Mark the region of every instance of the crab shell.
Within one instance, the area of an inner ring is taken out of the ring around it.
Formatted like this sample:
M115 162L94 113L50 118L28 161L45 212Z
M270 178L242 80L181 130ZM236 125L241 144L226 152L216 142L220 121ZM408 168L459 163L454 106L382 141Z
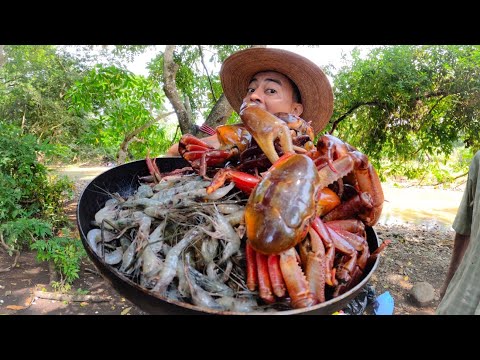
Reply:
M320 179L319 175L314 163L309 157L299 154L285 154L273 165L264 177L253 190L246 205L245 216L247 238L254 250L263 254L277 254L294 246L304 239L310 226L311 221L315 215Z

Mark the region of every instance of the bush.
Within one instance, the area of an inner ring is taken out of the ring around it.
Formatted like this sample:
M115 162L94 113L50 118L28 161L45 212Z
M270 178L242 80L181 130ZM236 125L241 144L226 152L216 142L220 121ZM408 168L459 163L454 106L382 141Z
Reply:
M44 260L52 260L67 282L73 281L78 275L80 259L84 254L78 250L78 240L58 236L60 230L69 223L64 207L66 201L72 199L74 194L74 184L66 177L59 178L48 174L48 170L43 164L39 162L37 156L45 149L32 134L23 135L19 128L0 122L1 133L0 142L0 239L8 248L10 254L28 248L40 250L39 257Z
M61 276L61 284L67 283L71 283L80 276L77 275L79 274L81 258L86 255L85 251L80 240L78 239L70 238L68 229L64 229L64 236L60 237L54 237L47 240L38 240L30 246L31 248L37 251L37 258L41 261L52 261L59 272Z

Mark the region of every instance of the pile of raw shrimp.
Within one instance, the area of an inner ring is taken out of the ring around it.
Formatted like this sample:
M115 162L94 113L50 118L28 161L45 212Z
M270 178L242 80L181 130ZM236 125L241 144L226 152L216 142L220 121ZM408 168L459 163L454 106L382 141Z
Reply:
M123 198L118 194L113 194L102 209L95 213L94 228L87 233L88 244L104 262L145 289L165 298L214 310L232 312L274 311L290 309L288 303L278 302L267 306L260 300L257 292L248 291L245 281L245 236L244 213L247 196L236 189L232 182L207 196L206 189L210 182L195 174L179 174L164 177L156 186L144 183L129 198Z

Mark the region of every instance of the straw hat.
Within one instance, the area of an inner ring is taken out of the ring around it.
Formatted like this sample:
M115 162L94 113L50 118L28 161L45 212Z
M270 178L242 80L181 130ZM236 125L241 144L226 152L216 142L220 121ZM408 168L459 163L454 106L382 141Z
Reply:
M252 78L256 73L264 71L275 71L283 74L292 80L297 86L299 90L304 111L300 116L307 121L311 121L316 135L323 130L333 113L333 92L328 79L322 70L313 62L295 53L285 50L270 48L249 48L233 54L223 62L220 72L221 81L225 96L235 111L239 112L243 99L246 95L248 86Z

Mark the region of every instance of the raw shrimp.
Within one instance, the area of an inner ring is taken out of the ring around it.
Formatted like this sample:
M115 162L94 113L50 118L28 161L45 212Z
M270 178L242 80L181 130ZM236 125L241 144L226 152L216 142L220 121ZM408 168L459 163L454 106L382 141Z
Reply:
M167 255L165 260L164 265L159 275L159 278L155 286L152 291L162 294L166 291L166 289L175 276L176 272L176 269L179 257L182 251L196 239L200 235L200 230L194 227L185 234L184 238L173 247L170 250Z

